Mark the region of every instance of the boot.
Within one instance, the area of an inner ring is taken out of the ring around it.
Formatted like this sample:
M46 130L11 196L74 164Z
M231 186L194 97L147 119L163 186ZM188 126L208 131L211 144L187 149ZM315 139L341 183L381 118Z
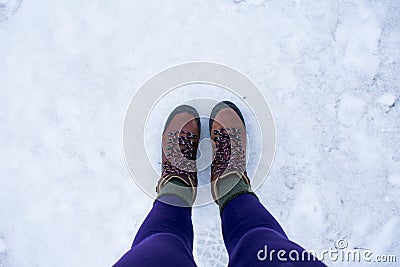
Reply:
M162 137L162 172L156 188L159 197L163 195L176 195L186 202L190 207L196 198L197 186L197 175L196 158L200 132L200 121L198 113L193 107L186 105L181 105L176 108L169 116L165 125Z
M246 129L243 117L237 106L231 102L224 101L217 104L213 109L210 116L209 126L211 139L214 141L213 154L214 155L211 168L211 189L212 195L216 203L220 205L221 212L225 204L230 200L243 193L252 193L250 190L250 180L247 175L246 166Z

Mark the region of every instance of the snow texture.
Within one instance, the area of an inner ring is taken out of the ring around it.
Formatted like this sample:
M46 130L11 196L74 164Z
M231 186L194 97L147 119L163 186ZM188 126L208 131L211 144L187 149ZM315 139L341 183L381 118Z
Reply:
M275 118L277 137L276 157L268 178L257 192L262 202L276 217L291 238L307 248L318 251L332 247L337 240L346 238L350 247L371 248L376 253L396 255L400 261L400 111L398 103L400 93L400 4L398 0L376 1L297 0L145 1L80 1L76 0L44 1L0 0L0 266L110 266L130 247L136 232L153 203L133 182L125 166L122 149L122 134L124 115L132 96L144 81L159 71L180 63L199 60L219 62L240 70L258 85L268 100ZM195 238L194 253L199 266L225 266L227 258L222 239L217 206L210 205L193 210ZM333 266L353 266L358 264L338 262ZM393 264L371 264L367 266L398 266ZM194 90L187 90L185 98L189 98ZM158 118L162 124L166 114L160 114Z

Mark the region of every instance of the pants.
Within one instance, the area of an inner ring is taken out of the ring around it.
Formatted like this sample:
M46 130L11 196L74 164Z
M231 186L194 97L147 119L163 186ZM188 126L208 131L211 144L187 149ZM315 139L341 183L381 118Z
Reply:
M279 266L283 267L300 266L314 267L319 266L326 266L306 252L302 253L304 249L288 239L285 233L279 224L270 213L266 210L255 196L248 194L244 194L235 198L228 203L221 214L223 238L229 257L229 266ZM154 206L140 228L134 240L132 248L113 266L117 267L134 266L149 266L153 267L164 266L171 266L175 267L182 266L196 266L192 253L193 247L193 228L191 218L191 208L172 206L156 200ZM180 202L180 198L173 196L163 196L168 199L168 204L172 201ZM283 250L285 254L281 253L278 258L279 250Z

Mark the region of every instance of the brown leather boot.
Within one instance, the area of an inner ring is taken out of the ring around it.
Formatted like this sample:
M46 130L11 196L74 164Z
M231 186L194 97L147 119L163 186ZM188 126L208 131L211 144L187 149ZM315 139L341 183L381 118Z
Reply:
M246 130L243 117L236 105L228 101L224 101L217 104L212 110L209 123L211 139L215 142L213 147L214 155L211 168L211 187L212 195L216 203L218 204L218 199L229 192L229 188L224 192L218 192L218 182L223 178L235 176L238 180L243 179L250 189L250 181L247 175L246 168Z
M192 202L196 199L197 178L196 157L200 134L200 121L198 113L193 107L186 105L181 105L176 108L169 116L165 125L162 137L162 173L157 185L156 190L159 194L161 190L169 181L180 181L176 184L181 184L192 189Z

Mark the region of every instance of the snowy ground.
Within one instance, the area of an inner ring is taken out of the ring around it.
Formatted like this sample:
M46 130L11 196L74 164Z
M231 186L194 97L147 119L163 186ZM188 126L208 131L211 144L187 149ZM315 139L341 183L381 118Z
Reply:
M262 89L270 104L275 120L277 132L277 149L274 164L266 181L257 192L263 202L282 224L290 237L309 249L322 250L333 246L337 239L346 239L351 247L371 248L377 254L394 254L400 257L400 1L267 0L173 1L88 1L0 0L0 266L110 266L129 248L134 235L153 202L133 184L124 162L122 148L122 130L125 111L135 91L148 77L169 66L195 60L215 61L231 66L245 73ZM217 207L211 205L194 209L195 239L195 256L199 266L223 266L227 259L221 238ZM336 263L332 266L355 266L348 263ZM370 264L369 266L399 266L392 264Z

